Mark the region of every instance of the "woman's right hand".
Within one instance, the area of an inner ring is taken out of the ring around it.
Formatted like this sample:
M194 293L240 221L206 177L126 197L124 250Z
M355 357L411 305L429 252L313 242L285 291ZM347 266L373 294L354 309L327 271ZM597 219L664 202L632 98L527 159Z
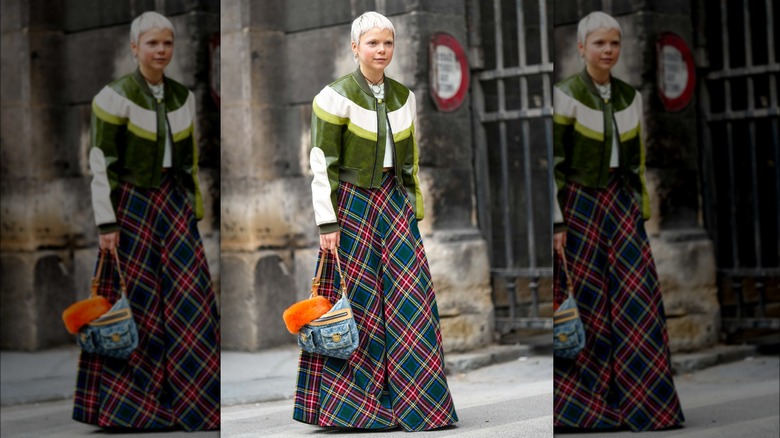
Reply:
M553 247L556 253L561 254L566 246L566 231L560 231L562 232L555 233L553 237Z
M112 252L116 250L119 242L119 230L114 232L104 234L100 234L99 238L100 250L106 250Z
M328 251L334 254L339 246L340 238L340 231L329 233L320 235L320 246L323 251Z

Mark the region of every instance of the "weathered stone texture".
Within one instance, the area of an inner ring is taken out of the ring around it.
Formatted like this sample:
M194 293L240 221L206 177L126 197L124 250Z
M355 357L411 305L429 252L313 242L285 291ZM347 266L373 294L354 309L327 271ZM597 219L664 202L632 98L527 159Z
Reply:
M3 328L0 348L33 350L73 342L62 326L61 311L86 292L95 262L98 235L92 213L88 159L91 100L104 85L136 69L129 46L130 21L141 12L154 9L158 2L140 1L106 3L95 0L70 0L61 2L2 0L2 45L0 145L0 211L2 264ZM177 31L174 59L166 73L194 91L199 112L200 181L205 203L206 217L199 225L215 285L219 282L218 246L219 198L218 125L215 121L219 116L208 91L208 38L219 31L219 1L170 0L161 3Z
M282 312L297 300L295 293L295 280L292 273L290 251L279 253L262 251L258 253L223 252L222 259L224 274L222 306L222 348L229 350L255 350L294 342L295 338L287 332L282 319Z
M704 348L717 342L719 333L719 306L715 281L716 275L716 265L712 243L701 229L662 231L658 237L650 241L652 247L664 302L664 306L668 319L672 351L686 351Z
M445 351L465 351L485 345L492 340L493 332L492 318L493 304L490 297L491 289L489 274L490 269L486 245L483 239L476 238L460 241L448 241L445 236L441 241L436 234L431 238L426 238L424 242L434 285L441 322L441 327Z
M3 335L0 339L0 348L29 351L55 346L73 340L62 324L61 312L73 302L73 291L75 287L71 259L63 252L42 251L35 253L4 253L0 255L2 276L2 288L0 292L2 299L1 322Z

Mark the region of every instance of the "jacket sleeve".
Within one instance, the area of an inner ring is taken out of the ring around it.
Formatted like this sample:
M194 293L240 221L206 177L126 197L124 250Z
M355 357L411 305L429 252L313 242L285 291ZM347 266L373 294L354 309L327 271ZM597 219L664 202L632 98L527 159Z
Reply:
M561 195L566 183L567 150L570 148L573 140L573 131L576 118L575 105L572 105L572 98L556 87L554 93L553 136L553 172L555 192L553 198L554 217L553 220L553 229L554 233L565 231L566 227L562 213Z
M126 100L112 89L104 87L93 100L92 104L91 127L91 145L89 153L89 164L92 175L91 189L92 203L95 220L101 234L113 232L119 230L116 217L116 205L114 204L120 168L121 145L127 129L127 108Z
M411 204L413 206L416 218L420 222L424 217L424 211L423 198L419 178L419 150L416 138L416 99L414 93L410 91L409 98L410 112L411 110L413 115L411 129L412 153L407 153L402 168L402 180Z
M341 113L335 93L330 87L326 87L315 97L312 106L310 166L313 174L313 180L311 184L315 220L321 234L331 233L339 230L337 218L337 194L339 182L339 170L342 135L342 130L347 124L347 118Z
M196 111L195 98L194 94L190 90L188 97L187 105L190 107L189 112L192 118L190 129L190 137L192 144L192 161L191 176L193 181L192 197L190 201L194 211L197 220L203 219L204 215L204 210L202 193L200 188L198 176L199 166L199 152L195 126L196 116Z
M641 93L637 90L636 95L638 100L639 124L639 130L638 134L640 147L640 164L639 177L641 184L640 204L642 215L644 220L650 219L651 213L649 198L649 194L647 188L645 172L646 168L646 150L643 138L643 102Z

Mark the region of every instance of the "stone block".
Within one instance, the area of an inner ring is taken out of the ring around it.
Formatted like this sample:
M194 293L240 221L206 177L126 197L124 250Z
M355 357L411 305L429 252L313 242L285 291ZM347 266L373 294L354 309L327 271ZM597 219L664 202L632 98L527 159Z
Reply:
M450 113L437 112L426 87L419 94L415 93L418 104L417 139L420 152L420 165L444 168L461 167L473 161L472 127L471 114L469 108L468 99L460 109Z
M305 0L293 0L285 2L284 29L289 32L297 32L336 26L345 24L350 25L353 20L366 11L377 10L373 1L369 0L361 0L346 2L312 2Z
M701 228L687 230L662 230L657 238L652 238L651 243L663 297L665 311L668 316L670 341L674 351L687 351L704 348L713 345L717 342L720 329L720 306L718 301L716 281L716 266L712 243Z
M691 314L680 317L671 317L667 319L667 328L669 336L669 344L671 353L696 351L713 346L718 342L720 330L720 315L718 311L712 312L714 313L701 315L697 314Z
M69 154L74 156L69 164L68 171L74 175L91 177L91 171L89 165L89 150L91 147L90 129L91 117L91 104L82 104L69 106L61 111L64 120L61 124L62 130L61 134L63 143Z
M441 326L442 342L445 353L467 351L487 345L492 340L492 328L493 314L491 308L490 312L485 315L462 314L450 317L443 317L441 320Z
M73 280L74 288L71 295L72 302L87 298L91 290L91 281L94 274L99 256L99 250L97 245L91 248L79 249L73 251Z
M3 197L1 222L3 233L3 238L0 244L4 251L15 250L34 250L40 247L60 247L71 244L84 245L96 239L89 192L89 182L85 179L59 179L50 181L31 179L3 179L0 183L0 191Z
M220 39L220 92L221 104L224 108L246 103L249 99L248 92L249 83L247 77L249 66L248 33L240 29L227 31L223 29ZM240 2L231 2L232 5Z
M265 181L246 179L222 179L222 191L221 244L223 249L248 251L263 248L302 247L313 245L318 239L312 208L309 181L302 178L285 178L280 180Z
M133 14L140 14L140 11L153 10L155 1L151 0L143 0L139 2L129 2L125 1L113 2L98 2L91 0L66 0L64 4L63 29L68 32L74 32L129 23L135 18Z
M40 29L44 30L59 29L61 25L62 17L64 13L64 6L63 2L39 1L27 2L27 12L29 19L28 23L29 29L34 30Z
M247 46L249 52L246 56L247 63L241 67L250 69L244 73L248 75L250 86L250 99L253 104L278 104L284 101L287 84L292 83L288 76L290 70L306 70L310 61L306 58L297 58L301 61L292 64L286 64L285 53L287 49L287 40L283 34L278 32L252 31L247 34L248 41ZM302 67L301 62L306 62L306 68ZM286 66L290 65L290 69Z
M280 126L284 126L287 120L288 110L281 107L249 106L236 106L222 109L221 127L222 136L221 159L223 172L221 176L229 178L250 178L260 180L272 180L284 175L291 165L297 167L298 158L291 160L289 156L297 154L297 148L292 148L284 142L287 134L281 132Z
M98 28L70 34L65 38L63 59L77 59L81 61L59 69L59 74L63 76L63 83L68 84L63 91L64 95L64 101L77 103L90 102L102 87L116 79L135 70L137 66L133 60L129 42L129 23L121 25L103 28ZM89 52L87 57L82 55ZM174 51L175 58L178 53Z
M242 1L240 2L248 4L243 11L244 15L243 18L244 22L243 26L247 26L270 29L271 30L288 30L283 28L285 21L285 9L288 7L287 2L272 2ZM310 3L306 8L307 12L315 5Z
M20 32L27 24L27 20L29 16L29 11L26 7L28 3L27 1L19 0L3 0L2 5L2 14L0 14L0 26L2 30L3 39L13 31Z
M294 342L294 337L287 332L282 319L282 312L298 299L295 292L295 282L291 253L267 251L252 253L239 253L222 250L222 264L225 275L223 282L224 295L222 301L222 347L227 350L242 350L251 351Z
M289 64L287 82L297 86L288 88L287 98L291 102L311 103L316 94L324 87L334 80L355 70L357 66L353 61L350 39L350 28L348 23L336 26L323 28L294 33L287 35L287 49L284 62ZM397 48L390 69L397 61L398 49ZM387 71L388 76L394 77Z
M258 335L258 348L268 348L280 345L288 344L296 339L286 329L282 317L284 310L297 301L294 275L288 254L278 254L264 251L255 267L255 288L257 295Z
M18 154L36 164L24 176L45 179L79 177L80 149L77 144L70 144L62 134L68 130L64 123L68 120L67 116L70 111L66 106L46 106L30 108L31 126L30 138L32 149L30 155Z
M294 300L298 301L309 298L312 284L312 279L316 274L316 265L319 252L319 247L296 249L294 253L294 271L295 280L294 282L296 295Z
M224 350L237 350L254 351L258 345L258 325L256 312L258 299L254 282L255 278L254 271L260 255L256 253L240 253L228 251L222 249L220 257L221 281L221 345Z
M220 26L222 38L223 38L228 34L240 31L246 24L245 22L248 18L248 14L246 10L251 3L246 1L228 1L226 2L221 2L220 9ZM276 4L276 2L271 3Z
M28 105L7 105L3 104L0 113L0 140L3 146L0 150L0 168L4 179L11 178L21 178L32 172L32 168L36 164L25 154L19 153L20 150L31 151L31 134L30 109Z
M462 351L486 345L492 339L494 323L493 306L491 299L490 272L486 243L474 233L474 238L462 240L452 240L446 237L446 232L425 239L424 243L433 280L441 320L445 351Z
M420 14L429 13L434 13L442 15L466 16L466 2L455 0L403 0L398 1L385 2L384 11L380 11L378 6L376 10L388 16L393 21L395 15L414 13Z
M24 254L14 254L3 252L0 256L0 273L0 313L0 327L2 327L0 338L0 348L5 349L31 351L37 349L37 334L35 328L33 262Z
M432 223L426 225L438 230L469 228L474 225L472 221L473 213L472 199L474 191L472 186L473 172L471 168L455 167L447 168L427 168L425 173L429 183L426 190L423 194L426 217L424 221Z
M196 12L207 12L216 15L220 13L221 3L219 0L208 0L204 1L200 0L166 0L164 4L164 9L162 13L166 15L182 14Z
M0 89L2 93L2 104L5 113L6 106L18 107L22 105L25 101L29 92L29 40L26 35L19 31L15 32L7 31L4 24L2 36L0 38ZM4 8L2 16L3 24L5 22L6 14ZM8 2L4 2L3 7Z
M1 256L2 286L0 293L2 297L2 335L0 339L0 348L5 349L31 351L60 345L73 341L71 337L64 328L61 317L62 311L73 302L73 292L75 288L70 263L66 252L45 251L34 253L5 253Z

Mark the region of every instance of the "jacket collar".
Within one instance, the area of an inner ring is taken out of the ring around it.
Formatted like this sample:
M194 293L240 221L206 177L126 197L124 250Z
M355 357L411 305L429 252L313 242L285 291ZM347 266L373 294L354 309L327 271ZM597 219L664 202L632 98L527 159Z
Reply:
M151 90L145 78L141 73L138 67L134 72L132 76L139 86L142 91L150 97L154 98L154 95ZM169 89L167 77L164 74L163 79L164 87L167 91ZM169 93L165 93L165 100L167 100Z
M586 68L583 68L579 75L586 87L591 93L600 98L601 96L592 78L588 73ZM610 73L610 88L611 96L615 96L615 82L614 78Z
M370 89L367 81L360 70L359 65L356 70L352 74L353 78L362 90L367 94L372 97L374 97L374 93ZM384 100L387 101L390 94L390 90L389 79L385 74L384 77Z

